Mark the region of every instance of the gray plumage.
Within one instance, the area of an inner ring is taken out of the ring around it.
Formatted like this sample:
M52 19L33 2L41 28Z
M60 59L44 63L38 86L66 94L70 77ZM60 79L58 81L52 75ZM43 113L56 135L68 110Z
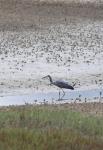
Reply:
M58 81L53 81L50 75L48 75L42 78L47 78L48 77L50 81L50 84L53 85L54 85L62 89L63 93L63 95L61 99L64 97L65 93L63 90L63 88L67 89L74 90L74 87L70 85L66 82L65 81L61 81L57 80ZM59 100L60 98L60 91L59 93Z
M54 84L55 86L59 86L57 87L62 88L74 90L74 87L73 87L66 82L62 81L56 81L51 84Z

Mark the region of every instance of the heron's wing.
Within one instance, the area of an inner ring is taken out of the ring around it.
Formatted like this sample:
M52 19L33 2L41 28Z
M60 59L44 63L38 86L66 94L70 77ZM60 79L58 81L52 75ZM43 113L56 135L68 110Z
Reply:
M55 85L62 88L67 85L68 85L68 83L64 81L63 81L58 80L54 82L54 86Z
M71 89L75 89L73 87L66 82L64 81L55 81L54 84L55 85L61 88Z
M68 84L68 82L62 80L58 80L54 82L62 84Z

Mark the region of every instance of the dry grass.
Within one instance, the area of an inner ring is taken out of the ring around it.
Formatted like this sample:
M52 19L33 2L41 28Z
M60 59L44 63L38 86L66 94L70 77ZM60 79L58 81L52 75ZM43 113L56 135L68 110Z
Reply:
M91 149L95 150L99 150L103 148L103 116L95 116L90 114L91 110L88 111L89 107L93 111L95 111L95 108L99 106L101 104L97 103L93 103L93 105L91 104L74 104L56 105L32 106L28 105L19 107L5 107L0 109L0 149L3 150L5 149L10 150L10 149L17 150L29 150L33 149L42 150L53 150L51 149L58 150L56 149L65 150L91 150ZM98 109L99 113L100 109Z
M29 150L33 149L38 150L53 150L51 149L58 150L56 149L65 150L93 150L101 150L103 147L102 141L91 137L83 137L81 134L77 133L72 130L66 129L62 130L54 129L48 129L47 131L43 131L36 133L33 131L27 130L21 129L23 130L14 129L16 130L11 129L11 130L7 131L9 130L1 131L0 134L0 146L1 150L7 149L8 150L12 150L10 149L17 150Z
M61 105L61 109L62 108L68 109L72 111L76 111L90 115L94 115L103 116L103 103L99 102L95 102L91 103L75 103L65 104Z

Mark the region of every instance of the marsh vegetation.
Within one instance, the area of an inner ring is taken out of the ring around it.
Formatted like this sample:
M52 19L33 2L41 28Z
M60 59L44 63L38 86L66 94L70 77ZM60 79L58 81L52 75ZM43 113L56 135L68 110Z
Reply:
M34 106L28 105L16 107L12 106L13 107L5 107L0 109L0 149L2 150L6 149L7 150L11 150L11 148L14 150L29 150L33 149L42 150L53 150L51 149L58 150L56 149L64 150L68 149L73 150L91 150L91 149L95 150L99 150L103 148L103 114L102 109L103 111L103 105L98 103L91 103L90 105L86 104L71 104L59 105L55 105L49 106L51 105ZM96 107L97 108L99 109L95 111Z

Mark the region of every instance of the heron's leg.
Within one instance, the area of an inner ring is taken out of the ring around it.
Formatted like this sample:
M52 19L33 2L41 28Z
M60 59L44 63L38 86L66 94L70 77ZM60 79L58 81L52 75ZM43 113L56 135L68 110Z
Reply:
M61 88L63 92L63 94L61 98L62 99L65 95L65 93L63 89Z
M59 96L58 100L61 100L60 95L61 97L61 92L59 88Z
M60 89L59 92L59 99L57 100L60 100Z

